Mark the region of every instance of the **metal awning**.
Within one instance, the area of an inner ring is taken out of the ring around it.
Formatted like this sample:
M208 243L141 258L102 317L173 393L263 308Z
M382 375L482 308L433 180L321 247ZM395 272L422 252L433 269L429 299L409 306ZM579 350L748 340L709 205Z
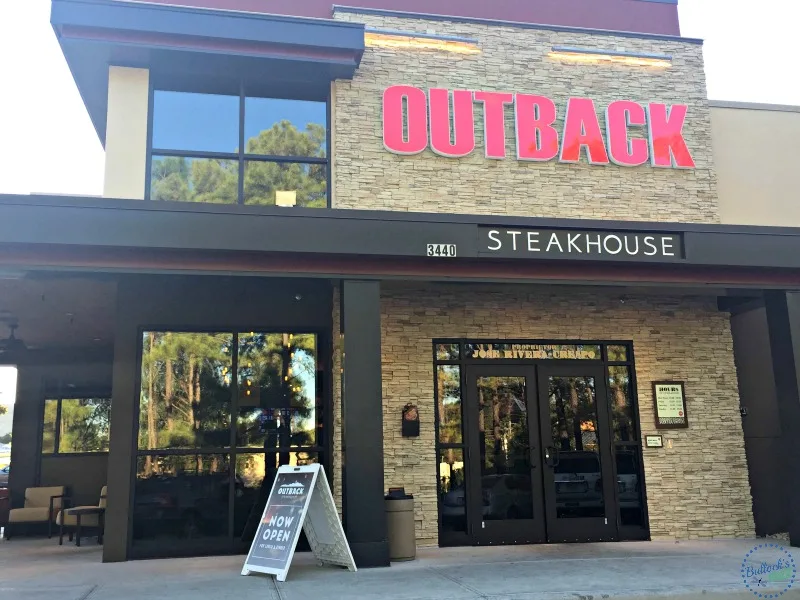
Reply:
M403 277L473 281L599 281L708 284L729 286L800 287L800 228L585 220L298 208L181 203L60 196L0 195L0 266L138 270L173 272L291 272L322 275L354 274L367 277ZM676 255L629 255L616 251L619 243L615 241L608 252L592 255L549 252L494 252L487 231L507 233L541 232L544 236L606 236L626 240L672 236ZM429 244L455 245L456 258L428 257Z

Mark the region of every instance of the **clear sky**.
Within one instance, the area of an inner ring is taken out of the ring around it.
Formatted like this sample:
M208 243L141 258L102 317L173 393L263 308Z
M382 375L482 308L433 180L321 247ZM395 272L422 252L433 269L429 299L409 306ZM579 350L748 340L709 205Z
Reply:
M103 152L49 24L49 0L0 0L0 177L0 193L28 193L101 194L103 179ZM683 36L704 38L709 97L713 99L800 105L800 77L796 76L797 26L800 21L800 0L678 0Z
M0 366L0 405L4 405L9 409L7 413L0 417L0 436L4 435L11 432L13 413L13 405L15 401L17 373L16 367L4 366Z

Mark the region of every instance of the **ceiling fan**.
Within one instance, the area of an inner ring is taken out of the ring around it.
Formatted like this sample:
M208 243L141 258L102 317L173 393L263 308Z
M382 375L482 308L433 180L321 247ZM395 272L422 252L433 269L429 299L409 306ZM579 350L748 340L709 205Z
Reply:
M16 337L15 332L19 325L16 320L9 320L5 322L10 331L9 337L4 339L0 339L0 355L10 353L24 351L28 349L23 340Z

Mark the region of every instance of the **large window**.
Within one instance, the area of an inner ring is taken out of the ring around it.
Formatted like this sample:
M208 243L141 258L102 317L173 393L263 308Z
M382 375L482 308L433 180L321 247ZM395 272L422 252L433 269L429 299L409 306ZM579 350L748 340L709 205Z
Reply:
M42 453L47 455L108 452L110 436L110 414L111 400L107 398L49 398L45 400L42 436Z
M143 332L137 466L134 508L134 553L138 556L203 552L204 548L215 551L240 550L249 546L279 465L305 465L323 461L323 381L318 353L318 336L312 333L147 331Z
M154 90L149 197L154 200L232 204L326 207L328 202L327 102L321 102L228 95Z

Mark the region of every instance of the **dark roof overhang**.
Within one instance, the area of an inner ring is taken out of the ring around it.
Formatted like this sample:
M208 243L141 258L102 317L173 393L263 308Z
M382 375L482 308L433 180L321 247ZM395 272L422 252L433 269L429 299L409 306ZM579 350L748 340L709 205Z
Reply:
M170 84L173 89L228 92L241 81L252 81L252 88L271 85L274 90L292 88L292 96L326 99L332 79L352 79L364 52L364 25L324 19L303 18L152 4L125 0L52 0L51 21L66 59L100 139L104 142L107 105L108 68L112 65L151 69L151 77Z
M800 290L800 228L486 216L327 209L314 209L161 202L61 196L21 196L0 194L0 268L49 268L75 270L253 274L284 273L375 278L411 278L443 281L644 283L660 285L684 284L764 289L772 287ZM510 258L487 255L481 239L487 227L629 233L671 233L681 238L686 256L668 260L582 260ZM458 259L426 258L426 243L457 244Z

